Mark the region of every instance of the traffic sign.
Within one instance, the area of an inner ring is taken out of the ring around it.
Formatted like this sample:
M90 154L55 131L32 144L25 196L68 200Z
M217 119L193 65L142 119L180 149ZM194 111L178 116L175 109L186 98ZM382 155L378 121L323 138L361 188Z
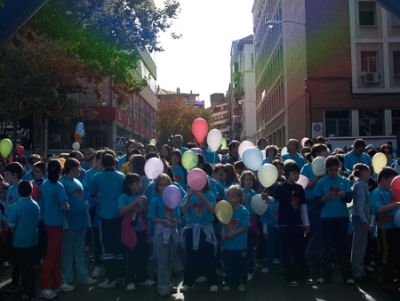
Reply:
M125 137L116 137L116 146L119 147L124 147L125 145Z

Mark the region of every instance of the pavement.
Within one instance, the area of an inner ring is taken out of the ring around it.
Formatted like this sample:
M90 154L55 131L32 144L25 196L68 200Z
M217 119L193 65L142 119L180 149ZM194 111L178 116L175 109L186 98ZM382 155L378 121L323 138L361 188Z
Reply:
M261 268L254 275L253 280L246 285L246 291L241 293L236 290L225 292L222 291L222 276L219 287L220 291L216 293L209 292L207 283L196 283L190 291L183 294L179 293L163 298L158 296L156 287L146 287L136 286L136 290L131 292L127 292L125 286L118 286L113 289L102 289L95 286L76 285L75 291L58 293L57 301L89 301L93 300L108 301L142 301L164 300L209 301L229 299L229 301L260 301L271 300L286 301L284 300L307 301L313 300L320 301L326 300L341 301L389 301L400 300L400 293L384 293L381 289L379 272L373 272L369 274L368 280L361 284L351 285L344 284L336 267L333 269L334 273L331 283L322 284L302 285L298 287L290 287L285 284L283 280L283 272L279 265L274 270L266 274L261 273ZM12 267L1 268L0 300L6 301L13 300L15 294L6 294L5 289L6 285L10 283L10 278ZM173 278L173 283L178 287L182 284L182 274ZM89 275L94 266L88 262ZM40 290L39 285L37 285L37 291L39 295ZM38 269L37 282L38 282L40 272ZM100 276L99 280L100 282L105 278Z

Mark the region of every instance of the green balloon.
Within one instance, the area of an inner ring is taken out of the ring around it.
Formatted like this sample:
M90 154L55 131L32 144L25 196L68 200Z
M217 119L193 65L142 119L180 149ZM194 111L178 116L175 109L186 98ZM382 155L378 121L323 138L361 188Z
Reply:
M3 157L6 158L9 156L13 148L13 144L12 144L11 140L8 139L4 139L0 141L0 152Z
M221 148L223 149L227 148L227 142L225 138L222 138L221 144L222 144Z
M154 138L150 140L150 144L156 146L157 142L156 143L156 138L155 140Z
M191 151L187 151L183 153L181 160L182 164L185 169L190 170L198 166L198 158L197 154Z

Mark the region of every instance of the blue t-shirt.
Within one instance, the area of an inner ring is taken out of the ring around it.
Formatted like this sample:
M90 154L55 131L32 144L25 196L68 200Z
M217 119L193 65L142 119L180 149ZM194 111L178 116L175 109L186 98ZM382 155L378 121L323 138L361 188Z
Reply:
M331 191L335 194L337 194L341 191L346 192L344 193L352 192L348 179L342 176L338 176L334 178L331 178L326 175L318 181L314 188L314 197L321 198ZM348 217L349 213L347 209L347 204L337 195L325 201L321 209L321 218L329 218Z
M149 208L148 219L156 218L165 219L171 220L175 218L178 219L178 212L177 208L175 209L171 209L166 206L165 205L160 195L158 195L154 197L153 198L150 202Z
M143 203L138 203L140 204L136 204L132 211L134 214L136 222L136 226L135 227L136 231L142 231L147 229L147 225L145 221L146 217L144 216L143 207ZM128 194L122 193L119 198L118 203L118 208L120 209L132 203L138 198L142 196L143 195L139 194L129 196L127 195Z
M84 229L88 227L88 222L86 205L85 203L83 187L79 180L72 178L64 177L59 180L64 186L68 198L69 206L69 210L65 212L65 216L68 223L69 229L73 230L77 230Z
M44 200L42 192L40 190L40 194L39 197L35 200L39 206L40 208L40 221L43 221L44 219L44 210L42 209L44 205ZM43 179L41 180L32 180L31 182L36 184L39 188L39 190L42 184L43 184L45 180Z
M92 197L99 194L99 218L110 219L121 218L118 208L118 201L119 197L122 193L123 184L125 176L124 174L120 172L113 169L105 170L100 172L93 176L92 181L90 188L90 194Z
M92 180L95 174L96 174L102 171L102 169L100 170L95 169L97 168L90 168L86 173L84 178L82 182L82 184L84 191L84 196L86 201L87 199L87 204L90 209L96 205L97 195L96 197L92 197L90 194L90 188Z
M40 213L40 209L37 203L33 199L29 198L20 198L19 202L15 204L13 209L10 213L8 217L8 225L14 227L13 247L22 248L29 248L38 245L38 226Z
M244 206L240 206L239 208L233 210L233 215L231 220L228 225L222 224L225 229L225 234L226 234L235 230L242 227L250 227L250 218L248 210ZM231 238L227 238L223 243L223 249L232 250L242 250L247 248L247 231L243 231L242 233L235 235Z
M297 153L293 156L292 156L288 153L285 154L281 156L282 160L285 161L289 159L294 160L300 167L301 169L304 166L305 162L304 158L301 154Z
M171 167L173 170L175 176L175 180L185 189L186 189L187 183L186 179L187 173L184 168L185 167L179 166L171 166Z
M217 153L213 151L209 148L207 150L203 151L203 155L205 162L207 162L214 165L218 163L219 162L219 158Z
M61 207L61 203L68 201L68 197L66 194L64 187L62 183L58 181L56 183L52 183L47 179L40 187L44 202L43 203L44 217L44 221L45 225L50 226L63 226L65 221L65 217L64 212Z
M260 218L259 220L263 223L273 227L278 228L279 208L279 201L276 201L268 205L267 209L265 212Z
M344 155L344 166L349 174L352 172L353 168L354 165L358 163L364 163L369 166L373 165L372 164L372 160L371 157L367 154L366 153L362 153L360 156L356 156L352 150Z
M196 193L193 193L190 199L189 208L188 212L185 215L185 219L186 223L194 223L204 225L208 224L214 220L214 213L211 213L200 199L197 198ZM203 192L203 194L210 203L215 207L216 203L215 196L209 191ZM187 195L182 201L182 205L186 201Z
M18 193L18 185L13 185L9 187L6 193L6 197L5 199L6 201L5 206L5 210L7 217L15 204L19 201L20 197Z
M380 217L393 217L399 209L398 207L394 208L389 211L382 213L377 213L377 209L384 205L388 205L392 203L397 201L392 192L390 189L385 189L377 187L372 193L371 198L371 205L373 209L374 212L376 212L378 222ZM381 228L384 229L397 228L396 224L392 220L391 222L387 222L382 224Z
M242 188L242 189L244 196L244 200L243 205L249 212L250 216L257 216L257 215L251 207L251 198L258 193L255 192L257 191L252 190L248 190L244 188Z

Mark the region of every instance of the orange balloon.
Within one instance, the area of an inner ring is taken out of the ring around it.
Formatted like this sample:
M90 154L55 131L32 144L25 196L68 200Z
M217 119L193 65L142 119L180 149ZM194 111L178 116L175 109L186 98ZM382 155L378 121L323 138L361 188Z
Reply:
M77 132L76 131L74 135L74 139L77 143L78 142L80 141L82 136L81 135L81 134Z
M64 167L64 164L66 160L64 158L60 157L61 158L57 158L57 159L61 164L62 167Z
M192 124L192 133L198 143L201 144L204 140L208 133L208 125L206 121L202 118L198 118L194 120Z

